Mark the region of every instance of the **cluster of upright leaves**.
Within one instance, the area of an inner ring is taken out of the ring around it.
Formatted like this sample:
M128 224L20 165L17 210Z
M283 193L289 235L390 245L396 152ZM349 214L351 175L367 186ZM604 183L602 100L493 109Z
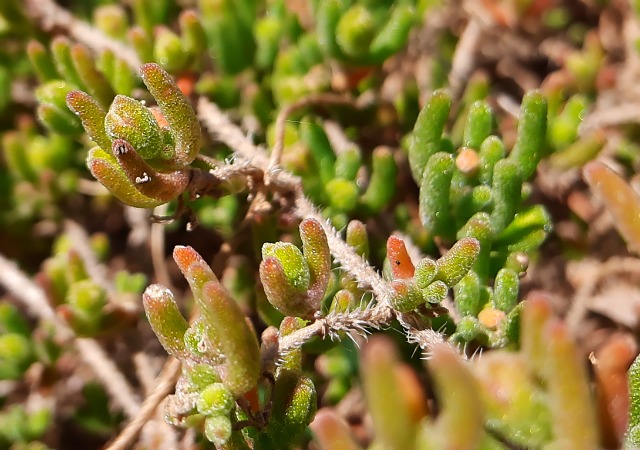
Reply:
M143 81L159 106L148 108L141 102L129 97L139 82L124 60L109 50L100 51L96 60L85 46L72 43L62 36L52 39L49 51L37 41L31 41L27 47L29 58L41 84L36 90L38 119L60 140L63 136L78 137L85 131L97 146L90 151L86 161L90 171L109 191L126 204L143 208L150 208L173 200L184 191L188 182L187 166L193 161L200 150L201 131L193 109L181 89L188 93L193 90L193 82L185 73L200 67L201 54L205 49L204 32L195 11L184 11L179 18L182 34L179 38L166 27L159 26L159 19L166 16L167 2L161 2L165 7L158 7L141 0L134 2L134 15L140 25L130 29L125 12L121 7L113 5L97 8L94 15L95 24L109 36L118 39L130 39L141 61L157 61L169 71L181 74L179 86L157 63L144 64L139 72ZM22 177L31 181L35 176L29 164L30 154L14 145L7 146L10 160ZM10 144L17 138L9 135ZM151 33L155 30L155 40Z
M260 358L257 337L238 306L217 279L202 257L190 247L175 247L174 258L190 286L199 311L198 315L190 324L182 315L171 291L160 285L150 285L143 294L144 309L152 327L166 351L183 362L183 374L175 397L178 402L190 399L171 420L178 425L200 425L206 436L210 441L221 445L231 439L236 418L236 400L255 390L260 374Z
M78 336L92 337L102 335L122 329L135 321L135 308L126 308L126 296L131 301L143 290L147 278L141 274L131 274L125 271L119 272L113 281L113 293L109 292L106 287L90 277L84 262L78 253L71 247L68 235L62 235L54 244L53 255L43 262L41 270L35 277L46 294L49 301L59 315ZM94 235L91 241L93 251L104 258L108 251L108 244L104 235ZM109 301L109 295L117 295L123 302L115 303Z
M306 5L304 13L297 14L289 9L283 0L246 2L239 7L235 2L202 0L198 2L198 11L185 10L178 17L178 33L169 28L173 7L166 1L135 0L132 4L131 21L122 6L110 5L97 7L91 18L96 27L112 38L132 46L141 62L156 62L176 78L177 84L187 95L194 90L211 98L225 108L240 106L243 112L257 117L265 126L273 117L273 103L285 104L311 92L325 91L330 88L331 70L330 63L334 58L349 64L379 64L405 46L410 29L419 22L419 12L425 8L411 1L392 6L392 17L386 18L390 2L334 2ZM51 57L37 41L29 44L30 59L42 84L38 90L39 114L44 124L54 132L77 136L85 129L101 150L92 150L87 161L92 172L119 200L134 206L148 208L173 200L184 190L185 175L174 170L187 164L164 164L170 156L157 148L158 126L166 147L171 147L164 122L157 125L133 102L122 100L139 84L124 60L109 50L99 53L94 63L85 47L57 37L51 43ZM306 173L312 174L315 167L322 165L321 174L307 177L317 194L314 200L329 204L328 214L342 220L335 225L346 225L345 213L378 212L389 200L394 192L385 188L397 173L390 152L382 147L373 153L369 180L357 176L358 163L367 158L357 146L336 156L326 140L321 126L303 123L300 134L311 156L304 164ZM111 148L115 139L133 138L129 132L125 138L106 126L106 137L100 125L102 112L126 109L131 122L129 128L150 129L151 156L135 142L128 142L157 173L150 173L145 166L124 171ZM335 32L334 42L323 45L319 35L327 37ZM75 90L87 92L96 102L91 101ZM234 77L241 72L247 73L246 77ZM211 60L204 55L208 52L215 57ZM364 76L376 83L366 72Z
M399 51L406 43L412 26L418 22L419 16L414 2L362 1L346 1L331 0L318 3L316 9L316 28L317 38L323 51L331 57L353 64L364 65L371 65L380 64L390 56Z
M102 109L108 108L117 93L130 94L134 86L134 77L127 65L111 52L103 52L97 62L87 47L81 44L71 43L66 37L56 37L51 41L49 52L39 41L30 41L27 47L27 53L40 83L35 93L38 103L37 114L42 124L55 133L72 136L77 136L84 132L81 121L66 105L66 95L75 90L83 90L89 92Z
M190 286L199 312L189 324L182 315L172 293L161 285L150 285L143 295L144 307L151 326L166 350L183 363L183 372L175 394L167 402L167 413L171 421L178 425L199 428L208 440L224 448L287 448L298 440L313 416L316 406L316 391L311 379L302 373L302 355L299 349L285 355L276 370L273 355L277 354L278 331L271 328L263 336L261 349L252 326L228 291L222 286L202 257L189 247L175 247L174 258ZM307 321L289 316L281 322L279 334L284 336L304 326ZM274 381L266 386L260 382L264 372Z
M73 112L79 116L89 136L98 145L90 150L86 161L91 172L112 194L125 203L139 208L151 208L175 199L185 191L190 179L189 165L200 151L201 131L195 112L172 78L156 63L148 63L141 67L140 72L143 81L158 103L157 107L149 108L139 101L123 95L117 95L106 111L93 97L82 91L70 91L66 97L66 103Z
M348 64L367 65L377 65L406 46L410 29L420 21L414 0L393 6L388 2L347 1L313 2L301 6L302 11L297 14L282 0L263 2L253 1L245 2L240 6L229 0L222 1L200 0L199 5L208 45L215 57L214 64L223 76L211 78L212 83L202 83L213 93L223 94L219 90L234 83L230 77L248 69L271 72L271 76L250 101L257 107L266 105L271 93L278 104L289 102L306 94L326 89L330 84L329 60L338 60ZM302 17L308 17L309 24Z
M359 286L348 272L340 269L332 270L330 251L326 235L320 223L313 219L304 219L299 226L302 243L302 251L295 245L289 242L265 243L262 247L262 259L259 270L260 280L269 303L283 315L306 319L313 319L319 315L348 313L363 306L362 298L372 298ZM364 224L354 220L349 223L346 232L346 242L353 246L357 253L364 257L368 256L368 240Z
M113 38L129 44L133 47L139 59L144 63L156 62L171 74L180 75L181 79L188 80L193 77L189 74L202 68L207 47L205 33L199 16L194 10L184 9L178 16L179 33L175 32L165 24L170 23L172 8L171 2L163 1L153 2L146 0L135 0L132 6L134 24L129 23L126 11L120 5L107 5L96 8L93 17L94 24L107 35Z
M268 300L275 308L285 315L306 318L311 318L319 311L327 289L331 268L331 258L326 236L320 224L316 220L306 219L300 225L300 234L303 246L302 253L294 244L282 242L264 244L262 248L262 261L260 265L260 278Z
M310 116L304 116L298 126L288 126L285 133L284 166L302 177L305 193L315 202L326 206L323 211L324 215L331 218L336 227L341 228L347 225L348 216L368 217L381 212L394 198L398 170L391 148L384 146L377 146L371 153L371 163L365 163L366 154L356 142L350 142L337 152L328 137L322 121Z
M443 344L434 348L427 365L433 381L438 410L435 419L429 409L422 386L413 370L401 362L390 342L382 338L372 339L363 350L362 363L363 386L372 420L375 438L370 448L401 449L505 449L514 447L535 449L550 448L573 448L596 449L599 445L594 406L585 369L578 358L575 347L564 324L553 317L548 303L540 298L526 301L523 312L522 349L518 352L503 350L493 351L471 361L464 360L448 346ZM330 411L320 410L311 426L321 449L358 449L346 426Z
M420 187L419 210L421 223L433 238L445 243L468 238L474 238L480 246L469 272L457 279L454 294L456 309L462 317L455 336L456 340L467 341L479 338L492 345L500 345L512 340L514 336L508 338L511 319L504 320L509 314L517 315L518 311L516 307L520 274L526 270L527 256L538 248L551 229L551 219L542 205L523 206L529 191L526 181L534 175L545 148L547 124L547 100L538 92L527 93L523 100L515 144L509 153L500 138L491 134L495 126L495 120L489 106L483 101L475 101L464 111L465 123L459 148L455 148L454 137L443 135L450 111L451 99L446 91L440 90L433 93L418 117L414 130L408 141L409 161L413 178ZM493 279L493 289L489 284Z
M35 121L25 116L15 129L2 134L1 140L6 168L6 174L11 183L11 194L5 197L6 204L2 214L8 223L17 223L25 219L40 218L57 219L61 213L55 206L58 201L76 192L78 179L82 169L82 163L75 155L76 150L74 142L68 137L57 134L43 135L38 133Z

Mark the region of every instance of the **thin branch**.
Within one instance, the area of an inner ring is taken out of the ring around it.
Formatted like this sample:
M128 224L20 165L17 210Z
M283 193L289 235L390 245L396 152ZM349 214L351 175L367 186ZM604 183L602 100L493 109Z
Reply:
M369 287L377 298L378 303L388 307L393 291L377 272L341 238L335 229L319 212L310 200L303 196L299 196L296 201L295 213L300 218L312 218L318 221L322 226L326 234L331 252L337 262L339 262L343 269L350 273L358 283L360 287L366 288Z
M151 231L151 227L149 218L150 216L150 211L145 209L137 208L130 206L126 206L124 209L124 217L130 229L127 239L127 244L135 248L139 248L148 242ZM102 186L100 183L96 182L98 185Z
M17 265L0 254L0 284L4 286L6 290L25 306L29 314L44 320L53 322L64 339L69 339L73 333L61 320L55 313L49 304L46 296L42 289L37 285L19 269Z
M274 127L275 133L275 141L271 153L267 173L270 173L280 162L284 147L286 123L291 114L299 110L310 106L329 105L344 105L355 106L355 101L342 95L324 92L310 95L299 99L281 109L277 116Z
M363 333L366 327L378 328L389 324L394 317L393 309L388 304L393 292L389 286L376 271L343 240L332 225L321 215L312 202L303 195L298 179L284 171L272 171L271 176L271 183L290 189L295 195L295 204L294 213L300 218L314 218L323 226L331 252L337 262L341 264L342 268L351 274L361 287L371 289L377 301L375 307L356 310L346 314L331 315L317 320L309 326L280 338L279 347L280 354L300 346L314 336L328 336L335 338L338 331ZM266 172L270 167L266 155L266 150L253 144L227 116L215 105L202 97L198 103L198 114L200 119L212 135L237 152L237 157L249 160L257 167ZM435 342L444 342L443 337L436 331L426 329L418 343L428 349ZM410 325L400 322L408 330Z
M226 114L219 109L219 107L204 97L199 97L197 105L197 113L200 120L212 136L225 144L232 149L235 153L258 167L267 167L268 162L265 149L252 143L250 139L244 135L240 129L230 121Z
M235 124L230 121L226 114L219 109L219 107L204 97L200 97L197 104L197 113L200 120L212 136L225 144L233 150L237 159L243 159L251 165L261 170L264 174L268 170L269 164L269 160L266 155L266 151L263 147L255 145ZM293 192L301 189L299 178L283 171L274 171L271 180L271 184L280 189Z
M178 450L180 446L178 438L178 433L176 428L163 420L157 413L154 418L146 423L141 432L141 434L136 447L141 448L159 450Z
M151 420L157 408L164 399L175 389L175 385L181 372L181 362L171 357L170 357L157 379L156 386L154 390L144 401L136 416L126 426L111 444L104 448L107 450L124 450L130 446L138 437L142 429L147 422Z
M295 213L299 218L314 218L321 223L328 238L330 249L336 260L348 271L352 273L361 286L369 286L382 304L387 304L392 292L385 281L339 236L337 232L316 209L312 202L302 195L299 187L298 180L283 170L272 173L273 181L284 186L289 186L297 195ZM198 111L200 118L208 129L212 131L213 135L244 157L266 172L270 164L265 155L266 151L250 142L234 124L212 103L202 97L198 104Z
M356 143L351 141L346 135L340 124L332 120L325 120L323 124L325 132L333 150L337 156L342 154L350 150L359 147Z
M136 395L126 379L113 362L111 357L105 353L101 346L94 339L82 338L75 338L74 344L81 356L83 361L87 363L93 370L97 379L101 382L110 395L122 408L127 417L135 417L138 413L140 409L140 405Z
M88 47L97 52L105 50L110 50L117 56L127 63L136 73L142 63L135 52L130 48L123 44L107 36L99 30L87 23L77 19L68 11L61 7L51 0L25 0L25 11L46 31L51 31L57 29L64 29L69 35L79 42L83 43Z
M156 363L155 359L152 359L149 354L143 351L139 351L134 354L132 359L134 364L136 376L142 387L146 395L155 389L156 384L156 380L158 373L159 364Z

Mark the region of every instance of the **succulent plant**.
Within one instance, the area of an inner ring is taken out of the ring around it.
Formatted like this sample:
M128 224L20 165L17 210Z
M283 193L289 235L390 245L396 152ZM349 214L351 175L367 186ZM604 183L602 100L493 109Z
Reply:
M0 1L0 286L0 449L86 448L381 449L633 448L640 445L636 329L638 226L637 172L640 164L634 78L638 47L634 33L638 9L613 2L435 2L427 0L101 1L56 3L52 0Z

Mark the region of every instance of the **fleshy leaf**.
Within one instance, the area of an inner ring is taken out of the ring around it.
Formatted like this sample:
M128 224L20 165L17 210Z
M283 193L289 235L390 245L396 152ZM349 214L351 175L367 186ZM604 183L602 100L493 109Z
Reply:
M112 145L113 153L124 172L132 185L144 195L154 198L163 203L168 202L176 198L183 193L188 185L190 177L188 170L183 169L174 171L170 173L165 173L157 172L142 159L131 145L126 140L116 139Z
M413 310L424 302L422 294L419 289L412 280L395 280L390 283L395 294L391 298L391 304L393 308L401 312L408 312Z
M172 293L166 287L156 284L147 287L143 295L143 303L146 315L153 330L162 345L168 353L175 357L180 357L186 355L186 350L184 342L184 335L189 326L186 320L179 310Z
M253 330L248 326L244 315L235 301L219 282L208 282L203 288L201 313L205 319L207 326L213 328L219 339L220 351L224 357L221 375L222 381L235 397L239 397L255 387L260 375L260 362L258 342Z
M441 393L439 397L440 413L431 432L425 430L425 440L429 442L431 448L437 449L444 448L463 450L470 450L476 448L482 437L484 424L483 415L483 407L479 394L479 389L476 380L467 366L450 346L443 343L434 347L429 363L429 369L434 379L437 391Z
M91 139L101 148L106 151L111 148L111 140L107 134L104 125L106 114L92 97L83 91L71 91L66 96L66 102L69 109L77 115L81 119L82 125Z
M378 336L373 336L369 341L362 353L362 370L363 384L368 406L374 425L376 434L375 438L382 448L393 450L407 450L415 448L415 441L417 428L411 418L409 409L403 396L395 370L398 364L398 356L392 344L385 338Z
M282 313L290 316L305 317L311 316L317 310L306 302L306 291L302 291L294 287L291 283L279 259L272 256L263 259L260 265L259 272L261 281L267 298L272 305Z
M538 164L542 156L546 139L547 117L547 100L539 91L529 91L524 97L522 101L520 119L517 132L516 142L508 158L519 168L522 180L528 180L535 172Z
M348 426L345 421L338 416L338 414L327 408L319 410L310 426L314 434L317 443L321 450L360 450L360 448L354 441L350 434Z
M153 208L165 202L144 195L137 190L129 180L127 176L111 152L108 153L99 147L96 147L89 151L87 158L87 165L93 176L113 194L117 198L125 204L139 208Z
M106 79L103 74L98 71L95 67L95 63L88 49L82 45L77 44L72 46L71 51L71 56L74 67L78 75L82 80L88 91L97 101L105 109L109 107L114 97L115 93Z
M201 130L199 122L193 109L187 98L183 95L173 79L157 64L149 63L143 65L140 71L143 81L157 102L169 124L172 137L175 143L175 155L172 161L178 166L186 166L194 160L200 150L201 142Z
M151 159L157 156L167 160L172 157L171 152L164 148L164 145L158 124L151 111L138 101L122 95L117 95L114 100L105 118L104 126L111 139L122 139L129 142L143 159Z
M390 236L387 241L387 257L389 261L394 279L409 279L414 276L415 268L411 260L407 251L403 240L396 236Z
M416 121L412 136L409 143L409 161L413 178L418 185L421 185L424 171L428 161L433 155L441 150L442 135L449 113L451 106L451 97L446 91L440 90L434 92L421 111Z
M451 249L437 261L438 271L436 276L436 280L442 280L449 286L453 286L459 282L472 267L480 251L480 244L478 240L474 238L464 238L458 241Z
M320 223L313 219L304 219L299 226L303 247L302 251L309 273L309 284L307 290L309 296L313 307L318 308L326 290L328 284L331 271L331 257L328 243L326 235Z
M276 259L281 266L289 285L295 290L299 292L306 292L310 282L311 275L305 259L301 251L294 244L283 242L267 243L263 245L262 252L263 261L272 256Z

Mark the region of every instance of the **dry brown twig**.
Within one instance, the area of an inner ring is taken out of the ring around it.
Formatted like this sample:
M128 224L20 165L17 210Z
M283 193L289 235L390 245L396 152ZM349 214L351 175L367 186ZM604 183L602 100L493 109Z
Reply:
M308 107L313 107L327 105L342 105L355 106L355 101L343 95L328 93L315 93L299 99L281 109L276 118L274 127L275 131L275 139L266 173L268 176L280 162L284 147L286 123L290 115L299 110ZM266 181L268 185L269 178Z
M160 403L173 391L181 371L181 362L171 357L170 357L157 378L155 389L147 396L139 410L138 414L131 420L119 434L104 450L124 450L136 441L143 427L153 416Z

